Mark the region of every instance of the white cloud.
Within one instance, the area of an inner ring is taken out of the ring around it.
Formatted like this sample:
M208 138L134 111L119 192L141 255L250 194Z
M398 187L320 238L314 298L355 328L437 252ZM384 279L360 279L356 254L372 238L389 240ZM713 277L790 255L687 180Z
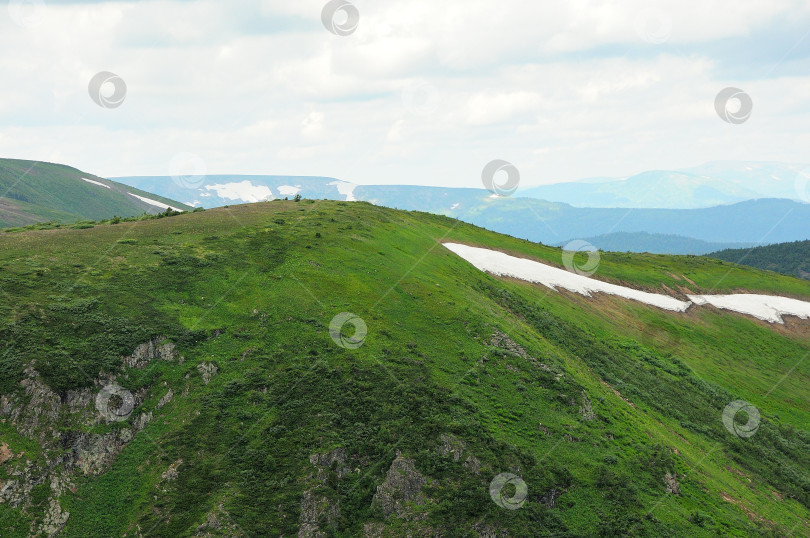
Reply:
M0 142L7 156L60 161L103 175L166 174L173 155L190 151L205 159L209 173L307 174L340 177L358 183L412 183L480 186L480 167L497 157L517 164L526 185L589 176L626 175L650 168L676 168L716 159L807 160L810 76L803 67L803 48L792 41L763 51L763 36L781 37L785 19L802 30L810 20L810 4L796 0L705 1L577 0L562 2L457 0L355 1L362 15L357 33L347 37L334 36L320 25L321 1L157 1L51 4L37 29L20 28L0 12L0 47L9 52L0 57L0 68L13 83L0 86ZM716 116L712 102L720 88L739 85L754 98L754 114L744 125L729 126ZM86 90L91 76L105 69L124 78L129 91L121 108L105 110L91 101ZM637 31L639 14L652 7L672 19L668 39L661 45L649 44ZM405 101L416 81L430 90L428 107ZM264 194L246 191L251 200Z

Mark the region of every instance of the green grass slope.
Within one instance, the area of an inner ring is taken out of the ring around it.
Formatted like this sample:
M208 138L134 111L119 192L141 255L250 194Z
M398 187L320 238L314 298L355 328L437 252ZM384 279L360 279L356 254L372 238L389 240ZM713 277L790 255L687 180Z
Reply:
M51 221L64 223L87 219L96 220L111 218L115 216L124 217L160 213L162 209L132 196L128 192L173 206L185 210L191 209L186 205L121 184L98 177L64 165L12 159L0 159L0 227L23 226L37 222ZM83 180L83 178L105 184L107 188Z
M448 240L494 248L561 266L561 251L487 231L444 217L351 202L267 202L84 229L35 230L5 235L0 260L2 332L0 366L0 525L4 536L58 533L62 536L319 536L695 536L808 535L810 524L810 322L791 319L782 327L706 307L674 314L610 296L584 297L483 274L439 244ZM604 253L596 278L673 294L746 290L810 299L810 283L702 257ZM100 420L93 401L110 377L134 397L123 421ZM722 422L724 408L735 399L752 403L762 416L752 437L735 436ZM343 311L356 314L368 329L361 346L352 345L352 324L330 336L330 322ZM492 481L504 472L518 477L493 497Z
M794 241L796 242L783 243L747 249L726 249L708 255L712 257L739 264L790 275L810 280L810 241Z

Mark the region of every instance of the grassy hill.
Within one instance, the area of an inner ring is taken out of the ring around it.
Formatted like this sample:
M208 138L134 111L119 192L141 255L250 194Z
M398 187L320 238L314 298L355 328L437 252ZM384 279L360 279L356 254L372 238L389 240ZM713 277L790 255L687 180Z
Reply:
M783 327L706 307L676 314L609 296L584 297L483 274L438 243L447 240L494 248L561 266L561 250L500 235L445 217L351 202L268 202L81 229L34 230L5 235L0 258L2 332L0 362L0 524L4 536L59 533L63 536L291 535L370 536L619 536L808 535L810 522L810 323L790 318ZM747 290L810 299L810 283L702 257L604 253L596 278L669 293ZM747 400L759 410L762 421L754 436L742 437L723 426L723 410L734 400Z
M0 159L0 227L24 226L37 222L51 221L65 223L81 220L97 220L117 217L133 217L144 213L156 214L166 209L136 198L133 194L187 211L189 206L131 187L95 176L65 165L12 159Z
M788 243L783 243L749 249L727 249L709 254L711 257L761 269L790 275L810 280L810 241L796 241Z

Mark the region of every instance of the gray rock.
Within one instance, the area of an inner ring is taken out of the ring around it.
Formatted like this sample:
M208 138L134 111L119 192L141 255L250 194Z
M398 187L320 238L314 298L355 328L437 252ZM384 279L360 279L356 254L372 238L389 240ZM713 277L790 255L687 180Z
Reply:
M427 484L427 480L418 471L413 460L405 457L398 452L387 473L384 481L378 487L373 499L373 504L380 507L386 517L396 516L403 519L414 519L414 513L410 504L423 505L426 501L422 488Z

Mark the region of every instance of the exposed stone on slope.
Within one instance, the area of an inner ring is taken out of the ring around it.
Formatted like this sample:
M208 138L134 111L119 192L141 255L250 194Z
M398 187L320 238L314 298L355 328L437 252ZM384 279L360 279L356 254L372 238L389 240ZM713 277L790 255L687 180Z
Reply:
M205 362L198 365L198 370L202 376L205 385L209 384L212 378L217 375L218 371L218 367L212 363L208 362Z
M327 535L320 529L322 525L331 525L339 516L339 507L335 502L322 492L317 492L314 488L305 491L302 497L300 521L298 537L319 537ZM326 484L330 473L334 472L339 479L344 476L350 471L346 465L347 457L345 448L340 447L328 452L312 454L309 458L310 463L315 466L316 470L315 478L322 486Z
M69 519L70 513L63 510L56 497L49 500L49 505L47 510L45 513L43 521L39 528L39 533L49 536L55 536L61 531Z
M496 329L495 329L488 345L502 349L527 360L535 366L547 372L552 372L552 368L542 362L538 359L532 356L519 344L514 341L506 334Z
M345 448L340 447L322 454L314 454L309 457L309 461L317 468L317 477L321 482L325 482L328 476L328 472L333 469L340 479L350 471L346 465L347 457Z
M172 390L173 389L169 389L167 393L162 397L161 398L156 405L157 409L160 409L173 400L174 394Z
M334 502L325 496L316 494L311 491L305 491L301 503L301 508L300 525L298 534L298 538L323 537L327 535L320 529L321 525L329 526L335 523L339 515L339 508Z
M592 403L585 391L582 391L582 401L581 405L579 409L580 414L584 419L588 421L594 421L597 417L592 408Z
M6 473L8 479L0 483L0 503L6 503L15 508L26 510L33 488L50 482L53 493L45 510L44 516L35 532L49 536L57 534L65 526L70 514L62 509L59 500L66 490L76 491L70 476L78 474L97 475L106 471L127 443L153 419L152 412L141 413L134 418L131 427L121 427L105 434L89 433L82 429L115 422L102 414L96 406L99 389L115 383L116 376L111 374L102 375L94 381L95 387L68 391L60 396L46 385L35 368L35 362L25 368L20 391L0 396L0 415L7 417L20 435L35 440L40 446L44 460L26 461L25 465L11 461L12 450L5 442L0 448L0 463L8 461ZM143 367L151 360L174 360L176 356L174 345L158 337L137 347L132 356L121 358L127 367ZM131 395L136 408L146 400L150 388L145 387ZM174 397L170 390L161 400L160 408Z
M681 493L679 484L677 480L677 475L666 472L664 479L666 485L666 489L667 493L678 495Z
M0 463L1 465L15 456L6 443L2 443L0 446Z
M440 435L440 444L437 448L439 454L450 457L457 462L464 458L462 465L467 469L475 474L480 474L481 462L472 454L467 454L466 459L464 456L467 450L467 446L466 442L451 434L444 433Z
M451 434L442 433L440 437L441 443L438 449L439 453L446 456L451 456L454 461L459 461L461 458L467 446L465 442Z
M205 516L205 522L197 527L196 536L208 538L217 537L222 537L235 538L244 536L242 530L232 521L231 517L225 509L222 502L219 505Z
M131 368L143 368L151 361L156 359L168 361L173 361L176 356L175 347L173 343L169 342L164 342L165 338L161 337L155 337L149 341L139 345L129 357L124 357L124 365ZM182 363L182 356L179 361Z
M373 504L380 507L386 517L396 516L403 519L414 519L413 508L408 504L423 505L426 501L421 489L427 484L427 480L418 471L413 460L405 457L397 451L397 455L387 472L385 480L379 485L373 499Z

